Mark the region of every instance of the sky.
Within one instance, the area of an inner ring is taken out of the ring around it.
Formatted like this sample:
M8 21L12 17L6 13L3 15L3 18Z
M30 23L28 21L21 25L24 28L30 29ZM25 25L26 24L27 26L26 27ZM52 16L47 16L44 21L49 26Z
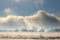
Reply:
M18 31L22 32L27 31L25 32L29 31L36 32L42 32L40 31L45 32L60 32L60 0L0 0L0 29L1 33L3 31L12 31L12 32L16 31L14 32Z

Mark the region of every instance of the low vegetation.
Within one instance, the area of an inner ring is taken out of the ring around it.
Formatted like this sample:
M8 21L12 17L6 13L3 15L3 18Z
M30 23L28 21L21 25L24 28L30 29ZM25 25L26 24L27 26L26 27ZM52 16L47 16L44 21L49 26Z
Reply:
M27 36L29 35L0 35L0 39L60 39L60 36L53 36L55 37L51 36L46 36L38 35L40 36L33 35Z

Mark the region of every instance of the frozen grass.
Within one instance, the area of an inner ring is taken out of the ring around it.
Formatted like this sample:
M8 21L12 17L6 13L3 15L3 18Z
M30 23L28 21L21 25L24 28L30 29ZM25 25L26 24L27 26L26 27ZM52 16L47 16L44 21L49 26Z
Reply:
M47 32L0 32L0 39L2 40L6 39L9 40L7 39L11 40L9 39L14 40L15 39L20 40L18 39L23 40L24 39L25 40L29 40L27 39L32 40L53 40L51 39L55 40L53 39L59 40L60 38L60 33L58 32L59 33L55 32L57 33L53 32L55 33Z

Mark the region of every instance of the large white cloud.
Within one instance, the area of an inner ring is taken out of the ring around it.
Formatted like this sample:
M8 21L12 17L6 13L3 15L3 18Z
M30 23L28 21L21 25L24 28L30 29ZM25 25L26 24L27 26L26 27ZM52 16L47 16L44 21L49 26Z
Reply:
M52 14L50 14L42 10L43 11L39 11L34 15L28 17L28 15L25 19L25 23L26 22L28 26L37 28L41 29L40 28L45 29L45 31L47 31L51 29L60 28L60 18Z
M0 25L1 27L0 28L14 28L12 29L17 28L19 28L23 30L23 28L25 28L36 29L38 32L40 29L44 29L44 31L48 31L53 29L57 29L55 28L59 29L60 27L60 17L55 16L57 15L51 14L50 14L42 10L38 10L40 11L37 11L34 15L28 16L23 17L25 16L19 16L9 15L5 17L1 17L0 20Z
M22 16L18 16L8 15L10 16L0 18L0 25L4 26L5 27L10 27L8 28L12 27L16 27L21 26L21 25L23 26L25 25L23 25L22 25L23 24L23 22L24 22L22 18L24 18Z

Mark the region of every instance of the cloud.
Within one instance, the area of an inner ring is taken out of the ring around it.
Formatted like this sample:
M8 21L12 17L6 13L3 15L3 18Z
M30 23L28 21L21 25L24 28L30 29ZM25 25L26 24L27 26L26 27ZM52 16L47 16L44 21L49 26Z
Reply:
M19 2L22 0L13 0L18 3Z
M12 15L9 15L5 17L0 17L0 25L1 27L0 28L14 28L12 29L17 28L18 28L22 30L25 28L33 31L33 30L38 31L47 31L45 32L58 28L56 29L60 28L60 17L55 16L57 15L51 14L50 14L44 11L44 10L41 10L37 11L34 15L28 16L24 16L26 17L22 16L18 16L14 15L16 16ZM6 11L9 13L11 11Z
M52 14L50 14L42 10L43 11L38 11L37 13L33 15L28 17L29 16L26 16L25 21L25 22L29 27L33 28L34 27L38 29L42 28L43 29L46 31L51 30L49 29L60 28L60 18Z
M11 15L4 17L0 18L0 27L1 25L0 29L4 29L11 30L11 29L15 30L16 28L22 30L20 29L27 28L28 28L24 21L22 16L16 16Z
M47 0L14 0L17 2L21 2L19 1L25 2L29 2L35 4L36 6L44 4L44 2Z
M15 14L14 9L9 8L5 8L4 11L5 14L8 15L16 15L16 12Z
M38 0L34 2L37 6L38 5L44 4L45 0Z
M17 3L21 2L21 0L9 0L12 2Z
M47 0L26 0L29 2L33 2L36 6L44 4L44 2Z

